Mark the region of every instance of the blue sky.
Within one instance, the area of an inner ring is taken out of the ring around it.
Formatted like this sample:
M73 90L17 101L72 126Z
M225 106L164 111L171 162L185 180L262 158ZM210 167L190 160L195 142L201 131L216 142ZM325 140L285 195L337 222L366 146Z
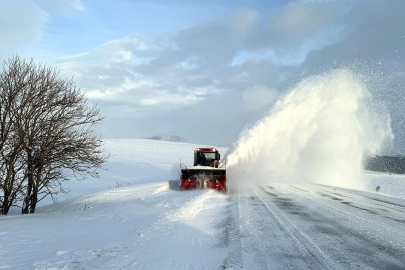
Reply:
M162 3L156 3L152 1L113 1L113 5L111 1L89 1L84 5L85 10L74 10L65 15L60 15L52 16L47 32L44 38L53 42L54 47L60 50L61 54L73 54L92 49L108 41L133 34L146 35L154 35L169 32L177 31L198 22L205 20L211 20L225 12L224 8L216 7L213 12L208 5L197 8L183 5L176 3L172 6ZM71 42L76 40L81 42Z
M326 68L339 68L362 62L370 68L388 75L391 86L390 91L379 90L378 96L390 106L393 129L400 149L405 153L405 125L403 118L405 72L404 68L405 50L405 17L402 13L405 8L405 0L319 0L271 1L248 0L206 1L165 0L160 1L52 0L0 0L0 58L5 59L16 54L51 64L59 69L62 77L74 77L77 86L86 91L91 102L99 105L106 118L101 128L105 137L147 137L157 135L180 135L193 142L227 145L234 141L245 125L256 119L300 78L318 73ZM195 121L201 108L210 108L206 119Z
M32 1L48 13L48 21L44 27L43 38L34 45L38 51L45 49L51 57L69 55L91 50L100 45L111 40L134 34L151 36L178 31L197 24L211 21L234 12L241 8L249 8L257 10L264 15L269 13L284 5L289 1L234 1L230 0L226 1L143 1L120 0L114 1L100 0L78 1L83 9L78 9L67 5L56 8L49 7L46 1ZM42 53L40 57L45 57Z

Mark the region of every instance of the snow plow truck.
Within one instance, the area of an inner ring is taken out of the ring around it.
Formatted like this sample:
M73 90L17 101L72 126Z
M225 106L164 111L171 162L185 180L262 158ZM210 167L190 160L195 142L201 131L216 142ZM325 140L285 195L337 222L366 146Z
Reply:
M207 188L211 188L226 193L226 162L220 164L220 154L218 150L214 148L197 148L194 152L194 166L190 168L186 167L184 164L180 163L181 171L181 177L180 190L200 189Z

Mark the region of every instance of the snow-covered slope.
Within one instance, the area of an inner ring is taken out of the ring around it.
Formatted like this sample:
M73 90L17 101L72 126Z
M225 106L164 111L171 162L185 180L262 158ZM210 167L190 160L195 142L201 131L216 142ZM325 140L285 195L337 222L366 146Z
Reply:
M271 269L405 269L405 235L403 231L405 204L405 176L367 173L368 185L365 191L360 191L313 184L298 184L272 183L247 190L233 190L228 194L222 194L209 189L184 192L170 190L167 180L178 178L179 158L188 165L192 165L193 151L199 145L146 140L109 140L105 150L114 155L107 164L109 170L101 172L99 179L88 179L82 182L72 181L67 183L73 191L61 197L59 204L42 204L33 215L12 215L0 217L0 269ZM375 185L381 185L381 192L374 192ZM117 183L122 183L123 187L115 188ZM224 154L226 149L219 149Z
M157 184L146 184L110 190L80 197L61 203L40 208L36 214L32 215L2 217L0 221L1 226L0 239L0 269L212 269L221 265L228 251L219 235L223 232L221 216L225 216L229 203L225 196L212 190L207 190L192 192L169 191L167 182Z
M179 158L189 166L193 161L193 151L199 145L146 140L109 140L106 145L106 151L114 155L108 162L109 169L100 173L100 178L78 182L73 180L66 183L73 191L60 197L59 204L51 204L39 207L34 215L12 215L0 217L0 269L213 269L221 265L227 254L226 241L219 236L224 232L224 222L229 202L228 197L212 190L203 190L192 192L181 192L169 189L168 179L178 178ZM124 187L114 188L118 183L122 183ZM50 200L40 203L43 205Z
M111 158L102 166L107 170L99 170L100 178L88 178L80 182L75 179L65 183L71 190L68 194L58 194L58 200L61 201L81 195L88 194L105 190L119 186L122 187L148 183L159 183L179 178L180 172L180 160L188 166L193 165L193 154L195 149L204 145L199 145L187 143L183 143L151 140L145 139L112 139L106 141L105 147L106 153L111 154ZM39 206L47 205L52 203L51 198L47 198L39 203ZM220 152L225 154L227 148L218 148Z

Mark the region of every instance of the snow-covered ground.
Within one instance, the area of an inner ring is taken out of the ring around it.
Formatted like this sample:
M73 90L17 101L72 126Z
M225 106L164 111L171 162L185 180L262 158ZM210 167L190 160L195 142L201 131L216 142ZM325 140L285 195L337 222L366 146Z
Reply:
M73 192L59 195L59 204L51 204L49 199L42 202L34 215L19 215L19 211L15 211L8 216L0 217L0 269L212 269L222 264L228 252L226 242L221 237L230 202L227 196L211 190L203 190L192 192L181 192L169 189L168 181L179 177L180 159L188 166L192 166L194 149L202 145L146 140L120 140L107 140L106 151L114 156L105 164L108 170L100 172L100 178L81 181L70 180L66 184ZM226 149L219 148L223 154ZM118 182L122 187L116 188Z
M405 175L401 175L388 173L373 172L369 171L366 174L366 181L367 185L364 190L374 193L377 186L380 186L379 194L384 194L390 196L400 197L405 198Z
M68 182L73 192L60 196L59 204L47 204L51 201L43 201L34 215L20 215L16 213L0 217L0 269L326 269L405 269L405 235L402 228L405 223L405 176L367 172L368 185L364 191L309 184L273 184L248 190L233 190L226 195L210 190L201 190L182 192L170 189L167 181L178 178L180 157L187 166L192 165L193 150L200 145L147 140L108 140L105 150L114 155L106 166L110 169L101 172L100 178ZM376 185L381 185L381 192L375 192ZM225 154L226 149L220 147L221 154ZM117 183L122 183L122 187L116 188Z
M1 241L0 262L0 269L166 269L212 269L221 265L228 252L224 244L218 236L223 230L221 224L223 220L217 217L225 216L229 202L225 196L212 190L192 192L181 192L169 190L167 182L157 184L146 184L110 190L79 197L60 204L41 207L35 215L2 217L0 237Z
M161 183L169 180L178 179L180 174L180 161L188 166L193 166L193 155L194 151L197 147L206 146L187 143L182 143L143 139L112 139L106 141L105 147L106 153L112 156L103 166L106 170L99 170L100 178L89 178L80 182L74 180L66 182L66 186L71 189L70 193L58 195L58 200L63 201L70 198L74 198L80 195L89 194L117 187L118 185L122 187L148 183ZM40 202L38 206L52 204L51 198L47 198ZM225 153L227 149L219 147L220 153Z

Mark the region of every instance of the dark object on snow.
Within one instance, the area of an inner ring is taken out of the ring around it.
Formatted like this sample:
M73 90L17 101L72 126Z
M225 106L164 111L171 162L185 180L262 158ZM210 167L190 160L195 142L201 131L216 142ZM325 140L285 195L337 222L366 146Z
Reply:
M405 174L405 157L403 156L376 156L374 157L368 158L366 162L365 167L366 170L382 172L386 172L398 174Z
M180 188L180 180L169 180L169 189L172 190L177 190L177 192Z

